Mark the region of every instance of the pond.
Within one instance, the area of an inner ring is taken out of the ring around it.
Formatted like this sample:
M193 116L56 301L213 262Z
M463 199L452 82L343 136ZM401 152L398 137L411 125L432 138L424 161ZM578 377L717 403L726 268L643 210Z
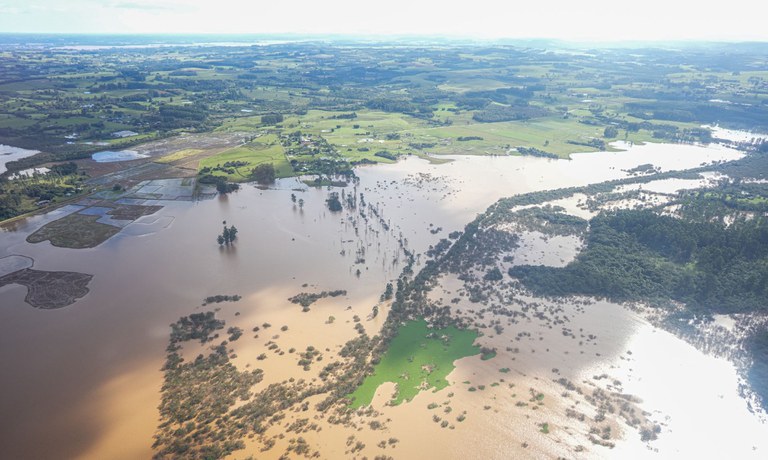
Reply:
M92 154L92 159L97 162L103 163L110 162L116 162L133 160L147 158L149 155L130 150L124 150L120 151L103 151Z

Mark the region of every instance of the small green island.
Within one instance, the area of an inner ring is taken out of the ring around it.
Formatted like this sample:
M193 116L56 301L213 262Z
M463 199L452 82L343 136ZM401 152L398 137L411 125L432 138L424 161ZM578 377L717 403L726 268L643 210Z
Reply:
M455 367L453 363L459 359L480 354L480 349L473 344L478 335L476 331L459 329L451 325L443 329L431 329L423 319L405 323L399 330L397 336L393 338L386 353L375 367L374 373L366 378L361 386L349 396L351 400L351 407L355 408L371 404L376 391L381 384L388 382L397 383L397 394L391 402L395 405L413 399L420 391L432 388L437 391L448 386L447 376Z

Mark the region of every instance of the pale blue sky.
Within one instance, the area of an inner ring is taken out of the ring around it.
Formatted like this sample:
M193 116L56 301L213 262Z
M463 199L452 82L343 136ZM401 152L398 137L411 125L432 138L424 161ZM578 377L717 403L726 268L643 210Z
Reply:
M768 12L768 2L761 0L732 0L722 3L682 0L639 0L628 2L613 0L532 0L524 2L509 0L474 0L457 3L432 0L295 0L291 1L227 0L0 0L0 32L111 33L219 33L376 34L399 34L464 36L488 38L532 38L539 37L584 40L768 40L768 28L764 25Z

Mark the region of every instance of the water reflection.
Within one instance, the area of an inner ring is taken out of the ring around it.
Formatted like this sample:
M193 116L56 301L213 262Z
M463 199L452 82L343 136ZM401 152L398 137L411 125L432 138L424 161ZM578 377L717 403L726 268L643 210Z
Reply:
M40 151L20 148L2 144L0 144L0 174L6 172L7 170L6 164L10 162L34 155Z
M652 445L660 453L651 458L764 458L768 449L768 427L749 411L745 400L739 396L738 387L739 378L733 365L726 360L705 355L666 331L656 329L646 323L638 325L625 347L630 353L613 362L608 371L623 382L625 392L642 396L644 409L662 415L666 426L662 435ZM636 457L651 454L645 446L630 440L624 445L618 445L617 456ZM608 366L602 364L584 372L588 375L605 371Z

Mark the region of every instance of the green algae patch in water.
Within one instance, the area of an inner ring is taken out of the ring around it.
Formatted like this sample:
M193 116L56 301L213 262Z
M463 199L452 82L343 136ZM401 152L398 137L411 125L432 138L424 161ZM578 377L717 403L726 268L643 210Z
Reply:
M392 401L395 405L413 399L420 391L430 389L437 391L448 386L447 376L455 367L453 363L457 360L466 357L480 354L479 348L472 344L478 336L476 331L458 329L452 326L442 329L430 329L424 320L410 321L399 328L398 334L392 341L389 348L375 368L374 374L367 377L359 388L349 396L352 408L360 407L371 403L377 389L382 383L391 382L397 384L397 391Z

